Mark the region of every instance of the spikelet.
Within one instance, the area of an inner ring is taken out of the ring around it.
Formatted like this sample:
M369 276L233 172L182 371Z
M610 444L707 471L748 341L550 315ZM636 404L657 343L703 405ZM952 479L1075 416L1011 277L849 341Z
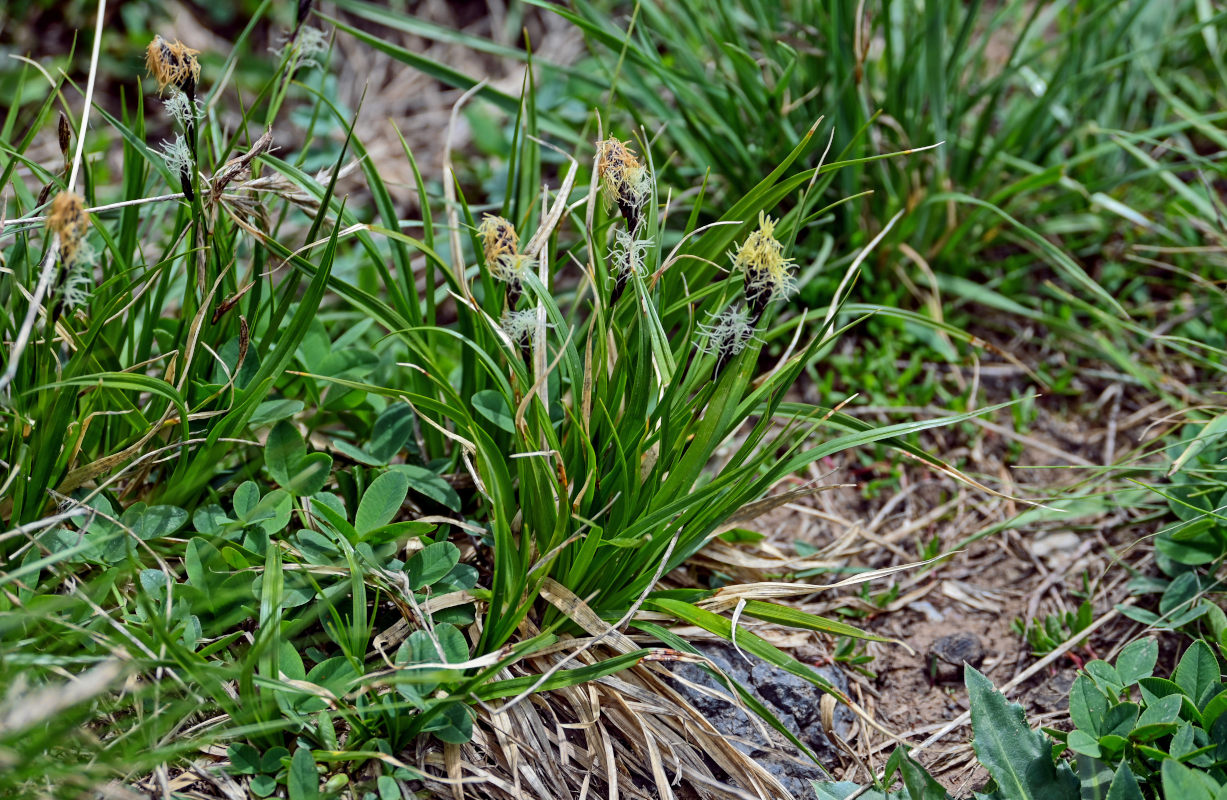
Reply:
M510 340L518 346L522 347L528 344L532 334L535 330L537 325L537 313L535 309L516 310L509 310L504 312L500 321L500 327Z
M84 209L84 199L75 193L65 191L58 193L52 202L46 222L48 229L59 237L61 261L70 268L77 260L89 221Z
M614 243L610 251L609 259L615 283L610 299L610 306L615 306L624 291L632 275L637 273L642 274L644 269L644 261L648 247L654 243L649 239L636 239L628 232L618 229L614 235Z
M715 355L717 359L714 374L718 375L727 361L744 350L755 338L755 324L748 309L730 308L718 314L710 315L708 323L701 323L697 326L700 336L697 346L700 352Z
M511 222L500 216L486 214L478 228L478 235L482 242L483 252L487 264L491 265L503 255L518 253L519 237Z
M199 62L196 57L200 52L183 45L180 41L168 42L160 35L156 35L148 46L146 54L146 66L149 73L158 84L159 94L171 85L184 89L190 99L194 100L195 88L200 72Z
M508 309L502 314L499 327L508 338L519 350L526 364L531 364L532 346L532 339L538 325L537 311L533 309L516 310ZM546 328L553 327L547 323Z
M524 276L535 268L537 262L532 258L518 252L519 238L511 222L500 216L486 214L478 228L478 234L481 241L487 267L494 279L507 284L507 293L506 297L508 309L514 310L522 293Z
M605 202L616 204L625 220L632 235L636 232L643 219L643 210L650 196L652 185L650 173L626 143L612 137L596 143L597 154L596 167L602 187Z
M745 277L744 293L750 306L751 318L756 324L768 304L773 300L785 299L793 294L796 289L792 271L793 261L783 256L783 245L773 236L776 222L760 211L759 220L759 229L750 233L735 254L730 254L735 269L741 271Z
M164 110L186 130L200 118L202 109L200 101L193 101L189 99L187 93L173 88L171 93L163 103Z

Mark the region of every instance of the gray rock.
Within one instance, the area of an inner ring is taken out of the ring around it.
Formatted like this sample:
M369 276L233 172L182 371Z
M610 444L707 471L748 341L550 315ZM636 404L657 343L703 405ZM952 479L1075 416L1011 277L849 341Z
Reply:
M757 717L753 718L730 700L727 687L710 676L696 664L677 664L673 671L686 680L718 691L721 696L715 697L678 683L677 687L687 700L742 752L750 756L774 776L797 798L813 798L812 780L831 780L829 776L783 736ZM811 683L747 653L745 659L727 643L703 643L696 648L733 681L753 694L824 763L836 763L839 751L823 731L821 717L822 691ZM840 703L835 712L835 733L845 736L854 715ZM839 669L823 667L815 670L842 691L847 691L847 679Z
M927 653L926 663L928 668L931 682L943 683L952 682L961 682L965 663L978 668L984 660L985 654L981 640L974 634L964 631L940 637L931 644Z

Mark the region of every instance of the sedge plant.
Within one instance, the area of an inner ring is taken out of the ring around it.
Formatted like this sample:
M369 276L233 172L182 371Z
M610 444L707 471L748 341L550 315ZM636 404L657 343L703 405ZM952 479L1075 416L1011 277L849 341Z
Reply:
M524 698L650 667L665 651L620 638L628 624L676 646L661 618L700 626L838 695L810 668L735 623L715 589L661 590L659 581L731 526L781 503L768 495L783 480L827 455L877 441L914 451L905 436L967 415L878 427L788 398L788 388L834 334L843 293L811 317L780 321L777 313L794 288L793 242L839 170L889 156L796 168L811 149L813 131L711 225L667 215L650 147L608 136L564 156L545 147L531 80L514 108L512 162L501 203L471 204L454 174L432 192L406 148L422 201L420 227L408 235L381 175L323 81L324 55L288 45L258 95L274 99L270 116L223 126L214 112L224 89L188 46L155 39L147 53L179 137L161 152L150 142L145 93L124 94L124 110L76 133L117 143L117 180L87 161L80 194L24 153L32 138L14 139L14 110L1 131L10 155L1 174L17 199L19 217L2 232L6 270L0 321L7 341L31 319L27 345L4 353L0 560L0 785L7 796L73 796L113 780L136 786L162 764L183 764L207 744L225 749L224 769L258 796L313 797L358 781L377 791L431 774L430 746L473 747ZM331 167L313 175L276 145L279 108L308 106L312 127L341 141ZM737 615L861 638L858 629L751 596ZM360 175L370 202L352 205L336 191L341 174ZM64 84L31 104L35 130L46 127ZM59 265L44 306L30 304L43 263ZM323 43L299 13L289 41ZM759 769L730 748L723 768ZM597 629L588 645L571 645L571 636Z

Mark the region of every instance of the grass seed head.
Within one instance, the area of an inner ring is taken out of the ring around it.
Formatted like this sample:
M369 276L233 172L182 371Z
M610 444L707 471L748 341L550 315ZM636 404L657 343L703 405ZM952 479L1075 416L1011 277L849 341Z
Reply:
M190 96L194 95L194 89L200 73L200 67L197 58L199 51L187 47L177 40L169 42L157 34L146 49L146 66L149 73L156 81L160 93L168 86L176 86L186 91Z
M328 52L330 45L330 35L328 31L310 26L302 26L292 33L283 33L275 36L269 50L278 61L289 57L295 59L295 68L318 68L320 64L320 57Z
M65 191L60 193L53 199L47 219L47 226L50 231L58 236L60 241L60 252L63 263L70 266L76 262L81 249L82 243L89 221L84 209L84 200L79 194Z
M760 211L758 230L751 232L731 258L735 269L745 273L745 295L751 307L752 319L757 320L768 303L773 300L785 299L796 292L792 260L783 256L783 245L775 238L774 231L776 221Z
M632 234L637 230L642 219L642 211L650 196L652 186L650 173L626 143L613 137L597 142L597 170L606 204L616 204L625 219Z

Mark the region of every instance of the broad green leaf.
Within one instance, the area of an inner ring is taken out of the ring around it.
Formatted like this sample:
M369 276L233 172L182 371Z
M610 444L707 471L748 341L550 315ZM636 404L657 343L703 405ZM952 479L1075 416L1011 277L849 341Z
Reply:
M270 423L274 423L285 420L302 411L305 407L303 401L288 399L276 399L264 401L257 405L248 422L249 427L257 428Z
M1187 541L1178 541L1166 536L1158 536L1155 541L1156 550L1163 555L1178 563L1193 566L1200 566L1214 562L1222 556L1222 548L1215 542L1199 539Z
M1165 800L1215 800L1217 791L1211 788L1203 778L1209 778L1209 775L1203 775L1171 758L1163 761L1161 769L1161 781Z
M325 453L311 453L300 460L295 466L292 478L288 483L283 485L286 490L298 496L311 496L321 491L330 477L332 464L332 457Z
M1216 694L1208 701L1202 710L1202 716L1204 724L1207 728L1213 725L1227 709L1227 690Z
M1196 639L1183 655L1172 677L1173 681L1193 700L1199 699L1209 687L1220 681L1220 670L1218 661L1212 649L1202 639Z
M1107 800L1143 800L1143 795L1137 780L1132 771L1127 761L1122 761L1114 774L1107 796Z
M1140 712L1140 708L1137 703L1123 702L1111 707L1104 716L1098 735L1102 738L1109 736L1127 736L1135 728Z
M1070 717L1076 727L1085 732L1095 740L1100 736L1103 717L1107 710L1109 701L1090 678L1080 674L1075 679L1069 694L1069 709Z
M287 777L287 789L289 800L316 800L320 797L319 784L319 778L316 768L315 762L309 749L304 747L299 747L293 755Z
M404 502L408 492L409 480L402 472L389 471L374 479L363 494L356 513L354 526L359 535L363 535L392 521Z
M376 785L378 793L378 800L403 800L403 795L398 784L395 779L388 775L380 775L376 781Z
M290 422L283 420L276 424L270 432L265 444L265 462L270 474L279 485L287 487L294 475L299 463L306 455L306 445L300 433Z
M436 719L435 723L423 729L442 741L453 744L462 744L468 742L472 737L473 714L466 703L455 701L447 704Z
M1159 608L1159 612L1162 616L1170 618L1184 609L1198 594L1201 588L1197 573L1193 570L1177 576L1168 587L1161 598Z
M1098 759L1102 755L1098 741L1095 737L1080 729L1070 732L1067 742L1069 748L1076 753Z
M817 800L846 800L854 794L866 800L884 800L885 796L881 792L871 789L862 793L862 787L857 783L846 781L837 782L825 781L811 781L811 785L816 793Z
M413 431L414 417L412 408L402 402L391 405L378 416L372 429L372 437L365 450L381 464L386 464L402 450L411 439Z
M260 771L260 755L258 750L249 744L243 743L232 743L227 749L227 755L230 760L228 771L234 774L251 775Z
M454 625L442 623L435 626L435 635L443 652L444 660L450 663L458 663L469 659L469 645L461 630Z
M902 778L909 800L949 800L950 796L942 786L917 762L911 758L906 747L898 745L886 764L885 772L888 779L897 771Z
M1101 689L1118 694L1122 691L1125 685L1116 669L1105 661L1097 659L1087 662L1084 669Z
M1151 676L1157 661L1158 651L1157 641L1153 638L1148 637L1131 643L1120 652L1116 662L1116 668L1123 683L1128 687L1143 678Z
M250 513L259 501L260 495L259 486L253 481L248 480L242 483L236 488L232 497L233 508L236 515L245 522L251 522Z
M1031 730L1026 723L1022 707L1008 701L996 691L988 678L969 665L964 670L964 681L968 688L974 737L973 746L981 762L999 786L1003 795L1014 800L1074 800L1079 797L1078 781L1066 763L1053 763L1051 742L1041 733Z
M416 521L399 521L373 529L361 535L361 540L373 545L404 539L428 535L438 527L432 523L427 523Z
M1082 800L1106 800L1113 775L1112 767L1097 756L1079 753L1076 759L1076 770L1080 783Z
M1150 704L1140 716L1136 725L1129 737L1132 741L1148 742L1173 732L1180 714L1181 708L1184 698L1178 694L1172 694L1157 699L1154 703Z
M273 794L276 790L278 785L275 776L270 774L257 774L252 777L249 784L251 792L258 797L267 797Z
M121 519L140 539L145 540L172 535L185 525L189 517L188 512L175 506L159 505L145 507L144 504L137 504L124 513Z
M460 512L461 502L459 496L451 486L437 474L423 467L412 465L393 465L391 470L401 473L408 479L410 488L414 491L422 494L456 512Z
M261 758L261 766L260 771L267 773L275 773L281 769L287 767L290 760L290 753L287 748L280 746L274 746L265 751Z
M460 558L460 550L450 542L439 542L427 546L413 555L406 564L405 571L412 589L417 591L436 582L449 574Z

